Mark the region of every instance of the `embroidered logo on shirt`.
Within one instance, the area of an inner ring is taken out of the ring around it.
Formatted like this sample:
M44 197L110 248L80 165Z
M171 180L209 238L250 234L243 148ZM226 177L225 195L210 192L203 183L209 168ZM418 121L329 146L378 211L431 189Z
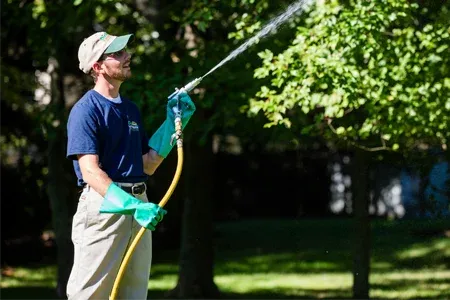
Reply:
M133 121L128 121L128 125L132 132L133 131L139 131L139 128L137 123Z

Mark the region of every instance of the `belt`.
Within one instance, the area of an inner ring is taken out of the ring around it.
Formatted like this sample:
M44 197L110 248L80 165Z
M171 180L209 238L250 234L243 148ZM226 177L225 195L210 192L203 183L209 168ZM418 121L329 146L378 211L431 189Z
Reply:
M115 182L119 187L128 193L132 194L136 196L139 196L145 193L146 191L146 185L144 182L136 183L125 183Z

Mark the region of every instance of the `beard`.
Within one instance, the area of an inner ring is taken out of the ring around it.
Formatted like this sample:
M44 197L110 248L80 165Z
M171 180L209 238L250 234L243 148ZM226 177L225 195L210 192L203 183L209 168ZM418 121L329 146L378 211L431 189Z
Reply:
M120 68L109 69L107 73L110 78L123 82L130 78L132 74L131 71L131 70L128 66L127 68L119 67Z

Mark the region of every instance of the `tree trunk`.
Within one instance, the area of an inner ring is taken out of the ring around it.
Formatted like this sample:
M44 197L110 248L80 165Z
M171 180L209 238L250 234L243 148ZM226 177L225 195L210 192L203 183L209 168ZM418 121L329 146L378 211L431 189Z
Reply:
M184 173L184 181L187 193L185 197L182 224L179 277L177 285L169 294L170 297L181 298L218 298L219 291L213 280L213 244L212 237L213 229L212 212L213 190L213 155L211 145L211 137L207 139L206 145L200 146L193 142L186 152L186 161ZM196 141L199 139L192 139Z
M57 266L58 274L56 291L59 298L66 298L66 288L73 261L73 246L71 240L71 213L70 208L71 198L67 178L68 178L67 167L70 167L65 157L65 112L64 89L61 72L57 61L50 58L49 68L49 72L51 76L51 103L49 108L55 112L54 126L50 127L48 134L48 167L49 169L47 190L52 212L52 221L57 247Z
M353 297L356 299L369 299L369 293L370 253L370 230L369 207L369 167L370 157L368 152L358 149L356 149L354 160L354 179L352 184L354 196L353 207L355 232L354 249L353 284Z

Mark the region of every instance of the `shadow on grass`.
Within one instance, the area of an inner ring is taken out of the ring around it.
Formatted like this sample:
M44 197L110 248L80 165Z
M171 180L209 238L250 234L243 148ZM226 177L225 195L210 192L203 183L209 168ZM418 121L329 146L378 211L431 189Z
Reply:
M327 272L336 272L351 268L352 263L351 256L351 237L342 233L348 232L350 223L345 220L324 220L320 219L312 220L275 220L260 221L255 220L218 224L217 229L219 235L216 241L216 274L239 273L247 273L278 272L282 273Z
M2 288L0 292L0 298L3 299L49 299L47 300L54 299L58 299L54 288L38 287L9 287L7 288Z
M350 299L350 291L346 292L338 290L329 290L321 292L314 290L298 290L295 295L291 294L287 291L273 292L269 293L265 290L258 291L254 291L250 293L221 293L220 299L320 299L324 298L341 299ZM19 288L3 288L0 295L1 299L44 299L48 300L57 299L53 289L37 287L35 288L26 288L23 287ZM147 299L169 299L164 296L168 292L165 290L149 290ZM450 299L450 292L443 291L437 295L428 295L425 299ZM373 285L372 289L380 289L390 291L397 289L402 290L396 285L386 285ZM378 299L380 298L373 297L371 299Z
M249 273L260 272L304 273L339 272L352 270L353 260L353 219L304 219L302 220L280 220L246 221L221 224L218 228L220 235L216 242L216 274L225 274L231 272ZM444 249L450 247L450 239L445 239L443 235L450 227L450 220L399 220L395 221L376 220L372 222L372 261L383 264L392 268L406 269L437 268L441 269L450 267L448 256Z
M295 300L315 300L319 299L340 300L347 300L352 298L348 297L333 296L329 297L324 295L323 297L315 296L307 296L291 295L287 295L280 293L279 294L275 293L265 293L261 292L259 293L236 294L234 293L224 293L221 300ZM314 292L317 294L317 291Z
M48 300L55 299L62 299L57 297L54 289L50 288L38 287L12 287L10 288L1 288L0 298L5 300L10 299L44 299ZM149 290L147 299L165 299L166 290Z
M382 283L371 283L371 290L376 290L388 292L396 291L402 293L406 294L405 291L409 290L414 287L414 289L420 290L425 293L427 293L426 297L417 297L417 295L412 295L411 298L442 299L450 299L450 289L444 287L449 285L449 278L433 278L423 279L399 278L397 279L391 279Z
M290 294L291 290L280 290L276 292L269 292L266 290L256 290L249 293L228 293L222 292L220 298L221 299L316 299L326 297L333 294L332 299L348 299L348 292L346 293L340 290L328 290L322 294L316 290L300 289L294 295ZM39 287L21 287L19 288L3 288L0 295L1 299L45 299L47 300L58 299L54 289ZM167 290L152 289L148 291L148 295L147 299L170 299L166 297Z
M315 299L344 300L348 300L352 298L346 294L341 290L328 290L320 295L317 294L317 290L299 289L298 294L294 295L286 294L286 291L282 290L278 292L274 291L256 291L245 293L239 293L221 292L220 296L218 300L295 300L311 300ZM181 300L181 298L165 297L165 292L159 291L149 291L148 300ZM217 300L218 299L205 298L182 298L182 300Z

